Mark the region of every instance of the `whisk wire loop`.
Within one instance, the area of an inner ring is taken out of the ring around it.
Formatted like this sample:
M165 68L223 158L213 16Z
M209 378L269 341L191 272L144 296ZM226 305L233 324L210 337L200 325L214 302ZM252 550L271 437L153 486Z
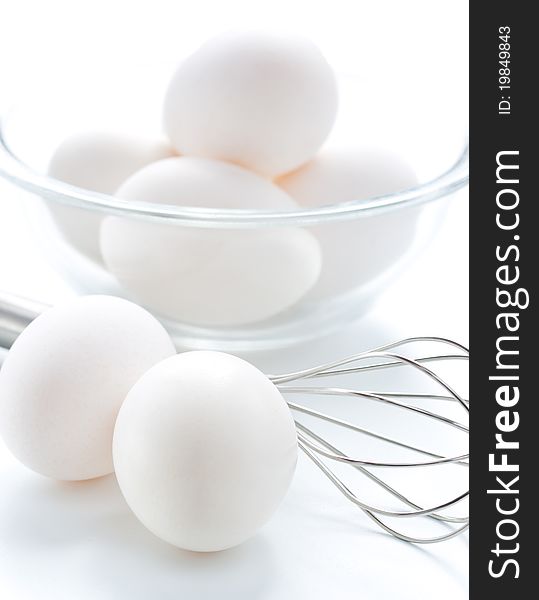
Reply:
M371 470L381 467L392 469L427 467L435 468L445 465L469 466L469 451L449 456L435 452L297 403L287 400L289 406L296 416L299 447L345 497L364 512L369 518L386 532L403 541L423 544L439 542L451 539L467 530L469 526L469 516L455 516L442 512L464 502L469 497L469 489L453 495L448 499L426 506L414 501ZM345 397L380 403L413 416L435 422L454 431L469 434L469 426L465 423L409 402L432 401L438 406L451 402L462 408L464 418L469 414L469 400L463 397L444 379L433 370L437 363L469 360L469 352L465 346L446 338L425 336L407 338L335 361L299 371L269 376L285 396L298 395ZM370 371L408 367L443 390L443 393L431 393L420 390L389 392L380 392L343 387L308 385L310 380L363 374ZM314 431L298 419L302 416L350 431L390 447L420 454L424 460L391 460L352 456L340 450L324 436ZM329 464L334 463L351 467L395 499L406 505L406 509L397 509L377 505L359 498ZM418 519L425 516L450 530L439 535L417 536L403 532L388 524L385 519ZM411 358L401 353L405 347L420 344L439 345L452 348L450 352L425 355ZM303 381L305 385L285 385Z

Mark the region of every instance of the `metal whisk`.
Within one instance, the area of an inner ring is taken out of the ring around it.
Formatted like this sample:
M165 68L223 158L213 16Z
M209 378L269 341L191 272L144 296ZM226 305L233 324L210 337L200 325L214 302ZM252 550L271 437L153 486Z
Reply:
M289 408L295 413L299 447L347 499L359 508L383 530L404 541L423 544L445 541L465 532L469 526L469 516L455 516L441 512L463 502L469 496L469 488L435 505L424 506L414 501L373 472L379 468L402 471L452 464L461 467L468 467L468 450L456 455L450 456L430 451L308 407L288 401ZM285 396L296 394L339 396L382 403L396 410L407 412L468 434L469 430L466 424L415 405L412 401L434 401L438 403L453 402L461 407L466 418L469 412L469 401L465 399L429 367L428 363L469 360L468 350L460 344L448 339L433 337L414 337L388 344L338 361L291 373L269 376ZM442 390L441 394L402 392L376 392L336 387L321 387L314 385L293 386L288 384L299 381L308 383L315 379L365 373L372 370L406 368L411 369L435 383ZM378 441L389 446L413 452L424 457L419 460L404 461L388 460L375 460L349 455L301 421L301 417L306 415L312 418ZM378 506L363 500L347 486L343 480L329 463L348 465L382 489L403 505L402 510ZM385 522L384 518L408 519L426 517L446 525L450 529L447 533L422 537L413 536L399 531ZM404 346L432 343L451 349L449 353L410 358L396 351Z
M449 514L453 507L460 508L469 495L468 482L466 477L466 489L440 502L418 502L411 499L409 494L379 475L376 471L406 473L406 481L411 471L437 469L449 466L468 468L469 455L467 450L456 454L436 452L320 411L286 399L295 417L299 447L345 497L360 509L382 529L401 540L414 543L433 543L448 540L466 531L469 525L469 516ZM352 398L356 401L379 403L394 410L388 420L392 427L401 423L401 413L421 418L428 425L435 423L468 435L468 424L422 407L416 403L434 402L438 408L450 404L460 407L465 421L469 411L469 403L427 364L435 367L442 363L469 360L468 350L459 343L440 337L414 337L392 343L333 362L295 372L268 376L278 387L286 398L292 395L306 395L312 400L319 396ZM426 393L422 391L371 391L346 387L318 386L315 380L362 375L370 371L408 369L436 385L440 393ZM0 293L0 346L9 347L18 334L46 307L32 301ZM345 482L337 470L342 466L348 467L399 503L399 507L379 505L361 498ZM389 450L397 448L401 454L411 453L422 457L415 460L402 460L402 456L395 458L368 458L349 454L339 449L345 432L353 432L355 440L369 440L368 453L375 452L375 446L383 455ZM449 529L445 533L421 537L400 531L386 522L389 519L416 520L427 519ZM444 352L410 358L402 353L406 347L415 347L427 344L440 346ZM339 430L338 441L330 441L331 436L320 432L327 424ZM315 430L304 421L315 420L319 429ZM300 381L303 385L290 385Z

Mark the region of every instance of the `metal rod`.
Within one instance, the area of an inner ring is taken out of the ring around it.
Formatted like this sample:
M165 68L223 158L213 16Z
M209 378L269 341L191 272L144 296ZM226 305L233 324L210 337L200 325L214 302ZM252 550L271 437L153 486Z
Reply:
M0 347L9 349L15 340L32 321L48 307L47 305L30 299L0 291Z

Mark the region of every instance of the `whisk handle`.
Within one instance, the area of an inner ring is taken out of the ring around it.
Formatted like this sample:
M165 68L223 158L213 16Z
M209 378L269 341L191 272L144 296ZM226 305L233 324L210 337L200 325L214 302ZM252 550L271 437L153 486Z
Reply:
M20 333L40 314L47 308L47 305L19 296L5 292L0 291L0 347L9 349Z

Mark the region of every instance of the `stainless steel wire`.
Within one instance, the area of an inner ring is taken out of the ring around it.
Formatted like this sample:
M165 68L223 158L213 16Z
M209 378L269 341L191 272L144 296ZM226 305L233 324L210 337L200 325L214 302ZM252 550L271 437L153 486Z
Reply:
M447 405L450 401L460 407L465 421L469 412L469 400L464 398L433 370L438 363L469 360L469 353L466 347L449 339L438 337L412 337L395 342L333 362L294 372L269 376L284 395L295 417L299 447L345 497L362 511L383 530L401 540L419 544L433 543L448 540L466 531L469 526L469 516L456 516L443 513L468 499L469 488L452 494L446 499L426 506L411 499L373 471L379 468L400 470L404 469L435 468L444 465L469 467L469 453L467 449L449 456L429 450L291 401L288 397L296 394L321 396L346 397L380 403L389 407L467 434L469 430L466 423L420 407L409 402L427 400ZM360 375L370 371L408 367L440 388L442 392L433 394L422 391L380 392L340 387L309 385L310 381L320 378ZM300 420L303 415L315 421L327 423L408 453L414 452L423 458L415 460L377 460L345 453L323 435L315 431ZM361 499L344 481L332 465L345 464L368 479L406 507L402 509L381 506ZM428 518L449 529L439 534L423 536L411 535L387 523L385 519L415 519ZM426 344L443 346L451 351L432 355L421 355L411 358L401 353L405 348ZM288 385L298 381L305 385Z

